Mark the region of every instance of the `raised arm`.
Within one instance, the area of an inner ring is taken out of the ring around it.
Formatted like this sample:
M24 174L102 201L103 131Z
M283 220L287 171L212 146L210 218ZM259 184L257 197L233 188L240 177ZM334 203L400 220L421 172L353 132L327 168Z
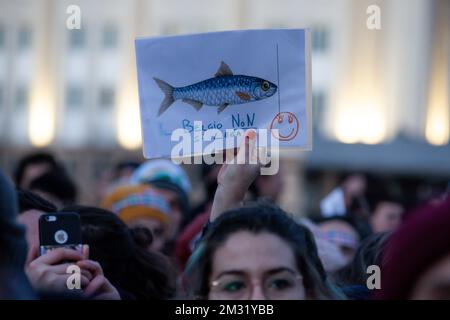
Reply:
M257 158L256 134L254 130L247 130L236 155L228 157L226 162L222 165L217 178L218 186L215 195L209 221L212 222L220 216L224 212L241 204L251 184L257 177L260 173L261 166ZM252 162L248 161L252 158Z

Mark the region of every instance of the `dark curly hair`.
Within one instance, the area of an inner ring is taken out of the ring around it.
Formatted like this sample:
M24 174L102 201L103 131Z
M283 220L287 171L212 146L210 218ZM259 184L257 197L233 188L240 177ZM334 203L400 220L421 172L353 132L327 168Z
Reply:
M70 206L62 210L69 212L76 212L80 215L82 228L82 239L84 243L89 245L90 259L100 262L106 277L119 291L123 299L168 299L175 296L175 281L176 275L167 258L156 252L149 252L136 243L131 230L112 212L95 207L77 206Z

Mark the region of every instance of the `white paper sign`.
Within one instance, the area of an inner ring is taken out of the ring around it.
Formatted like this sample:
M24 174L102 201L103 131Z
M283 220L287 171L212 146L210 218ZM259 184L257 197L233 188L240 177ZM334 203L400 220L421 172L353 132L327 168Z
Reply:
M210 141L202 141L208 129L216 129L214 138L217 150L227 149L225 140L236 132L238 143L243 129L279 129L276 133L271 133L266 145L272 145L275 138L281 147L291 147L306 150L311 149L311 80L310 31L301 29L260 30L230 31L190 35L147 38L136 39L136 54L144 157L149 158L170 157L174 148L181 141L174 139L173 133L183 131L191 136L191 150L183 150L183 156L211 152L211 148L205 151Z

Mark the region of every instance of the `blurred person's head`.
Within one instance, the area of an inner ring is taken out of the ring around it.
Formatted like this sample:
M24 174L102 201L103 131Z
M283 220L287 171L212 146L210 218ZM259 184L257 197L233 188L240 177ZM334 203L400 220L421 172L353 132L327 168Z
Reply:
M72 180L63 169L59 168L44 173L30 182L29 189L35 193L46 199L54 204L59 208L64 206L73 204L76 200L77 194L77 189L74 182Z
M314 237L318 251L318 254L321 261L325 270L328 274L332 274L337 271L344 267L347 263L347 258L343 254L336 243L330 241L323 236L317 225L310 220L306 218L297 218L296 222L301 224L308 228L312 233Z
M345 268L339 271L335 278L338 284L350 286L351 285L359 285L366 286L368 277L367 268L372 265L375 265L381 267L382 259L382 255L389 237L389 233L377 233L369 236L361 242L351 263Z
M156 190L148 185L135 185L131 186L124 186L116 188L113 192L104 199L102 203L102 207L112 211L119 216L119 218L127 224L129 228L134 229L146 229L150 231L152 235L152 240L149 245L148 249L152 250L163 251L166 243L169 239L170 233L170 216L171 214L169 206L165 198ZM145 232L140 232L136 231L135 234L141 239L140 243L144 244Z
M351 262L355 254L361 240L366 237L371 233L370 227L366 221L358 216L354 215L348 215L344 216L333 216L325 218L320 218L316 221L318 224L318 228L320 232L320 236L328 241L337 245L345 259L347 265Z
M309 230L293 221L286 213L277 207L265 203L236 209L224 213L215 222L190 259L186 273L192 296L207 299L319 299L336 298L337 294L327 280L327 276L319 259L313 236Z
M43 152L36 152L25 156L20 160L14 174L14 181L17 187L25 189L29 188L30 182L45 173L59 167L55 159L51 154Z
M436 206L430 205L422 207L408 214L408 217L389 239L382 258L381 279L381 289L375 292L378 299L418 299L422 300L435 299L450 299L450 239L449 235L450 225L450 198L446 201Z
M17 268L22 269L25 262L27 245L25 239L25 229L17 224L18 204L17 198L14 190L9 180L8 180L0 170L0 266L1 266L7 269L12 268Z
M321 206L323 216L341 215L350 212L363 216L367 216L368 214L365 204L362 199L368 185L369 176L366 174L355 172L351 172L349 173L345 173L340 176L338 180L338 187L334 188L332 192L327 195L322 201Z
M450 300L450 251L446 256L442 257L436 262L431 265L417 280L415 285L411 292L409 299L416 300Z
M369 221L374 233L394 231L400 224L402 220L402 216L404 212L404 208L401 202L383 190L377 188L376 190L371 190L366 194L366 198L370 211Z
M364 193L367 188L368 179L367 175L359 173L351 173L344 176L341 183L341 187L348 198L346 200L348 207L350 207L352 199L360 196L364 194Z
M18 211L18 205L16 195L11 183L7 179L0 170L0 298L14 299L21 298L31 298L31 290L24 274L24 269L27 253L27 244L25 238L25 229L17 223L16 218Z
M37 210L46 213L56 212L57 208L54 204L35 193L29 190L16 189L16 192L18 200L19 208L19 214L21 215L25 213L30 210Z
M129 160L127 161L121 161L115 164L111 167L106 168L101 172L100 176L97 180L95 191L96 191L96 198L100 200L104 198L118 187L125 185L129 185L129 180L133 173L136 168L139 167L140 163L136 161Z
M159 247L157 246L153 246L153 242L155 241L152 231L145 227L139 227L141 226L138 227L130 228L134 241L142 248L149 251L161 251L156 249L152 249L152 247Z
M116 180L120 180L124 178L128 179L140 165L140 163L136 161L121 161L114 166L113 171L113 179Z
M448 178L435 176L428 176L424 177L413 177L403 178L398 182L402 191L401 198L406 211L409 212L413 209L430 201L437 203L443 201L450 193L450 186Z
M175 292L174 283L174 274L170 265L165 257L158 253L145 250L136 243L130 230L114 213L100 208L81 206L64 207L64 211L79 213L81 219L83 244L89 244L89 258L100 263L107 278L119 291L123 298L150 299L167 299L173 297Z
M189 220L189 194L191 187L188 176L182 168L169 160L161 159L149 160L138 167L130 178L130 184L149 184L157 189L166 199L169 204L171 212L171 238L175 239L183 227Z
M19 206L19 212L18 221L26 227L26 238L28 245L29 250L39 247L39 219L42 214L57 212L56 206L47 200L32 192L28 190L17 190L17 195Z

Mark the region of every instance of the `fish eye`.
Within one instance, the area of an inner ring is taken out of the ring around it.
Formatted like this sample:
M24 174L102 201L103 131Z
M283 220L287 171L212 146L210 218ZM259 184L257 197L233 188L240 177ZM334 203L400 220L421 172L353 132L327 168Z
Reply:
M263 91L267 91L268 90L270 86L268 82L266 81L264 81L261 86L261 87Z

